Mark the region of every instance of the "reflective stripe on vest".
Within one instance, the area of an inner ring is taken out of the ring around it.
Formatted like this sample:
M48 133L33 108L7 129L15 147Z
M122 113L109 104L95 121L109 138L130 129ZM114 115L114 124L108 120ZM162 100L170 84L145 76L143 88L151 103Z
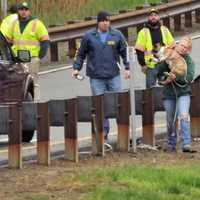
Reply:
M21 40L13 40L13 44L16 45L33 45L38 46L41 44L37 41L33 41Z

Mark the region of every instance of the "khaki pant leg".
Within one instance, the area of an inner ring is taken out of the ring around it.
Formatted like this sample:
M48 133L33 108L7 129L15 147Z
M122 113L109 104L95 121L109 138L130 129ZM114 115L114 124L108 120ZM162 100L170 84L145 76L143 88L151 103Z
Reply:
M31 62L27 63L29 71L29 72L32 76L34 81L34 96L35 101L39 101L40 99L40 95L39 80L39 74L38 76L40 65L40 59L36 57L35 58L31 58Z

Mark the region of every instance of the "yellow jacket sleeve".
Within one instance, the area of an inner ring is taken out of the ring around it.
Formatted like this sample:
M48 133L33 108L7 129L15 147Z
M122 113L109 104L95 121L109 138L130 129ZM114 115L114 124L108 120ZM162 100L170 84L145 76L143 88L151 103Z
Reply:
M49 40L49 37L48 32L44 24L39 20L37 20L36 26L35 29L36 27L35 33L36 31L36 35L39 41L42 41Z
M143 28L138 34L137 41L136 39L135 49L138 50L142 51L143 53L145 50L146 43L145 45L146 41L145 36L145 32Z

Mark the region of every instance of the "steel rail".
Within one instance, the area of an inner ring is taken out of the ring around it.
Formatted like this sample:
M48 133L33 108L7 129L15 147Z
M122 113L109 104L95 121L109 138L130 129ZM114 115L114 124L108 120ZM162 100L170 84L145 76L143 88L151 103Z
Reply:
M50 38L51 42L56 42L67 41L72 39L81 38L84 34L87 31L92 28L96 26L96 20L92 20L90 21L86 21L73 24L69 24L64 26L58 27L49 28L48 30L50 35ZM178 0L180 1L176 1L156 6L154 8L158 9L160 12L161 19L174 16L185 13L200 9L200 1L198 0ZM120 14L111 16L111 18L112 26L119 29L122 28L132 27L137 26L146 22L147 16L147 15L149 8L147 8L140 10L136 10L125 13Z

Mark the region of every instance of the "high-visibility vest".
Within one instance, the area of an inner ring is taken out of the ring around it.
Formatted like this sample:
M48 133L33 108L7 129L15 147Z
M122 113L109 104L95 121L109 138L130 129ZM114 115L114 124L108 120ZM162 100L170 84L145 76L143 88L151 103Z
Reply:
M0 29L1 33L5 36L7 33L7 32L9 29L12 23L16 20L17 20L18 16L17 14L11 14L9 15L3 19L2 24L1 22Z
M39 20L37 19L33 19L27 24L23 32L24 33L21 33L20 28L19 20L15 20L12 25L11 28L6 36L6 38L12 42L12 49L15 55L17 56L17 51L20 50L29 50L31 55L31 57L38 57L40 49L40 42L42 41L49 40L49 38L47 30L43 23Z
M149 28L144 27L138 34L137 40L136 42L135 49L144 52L145 57L145 62L146 66L150 68L154 68L157 63L154 58L152 50L153 50L153 47L151 35ZM163 42L165 46L169 45L173 45L174 44L174 40L170 32L167 27L163 26L161 26L161 31Z

